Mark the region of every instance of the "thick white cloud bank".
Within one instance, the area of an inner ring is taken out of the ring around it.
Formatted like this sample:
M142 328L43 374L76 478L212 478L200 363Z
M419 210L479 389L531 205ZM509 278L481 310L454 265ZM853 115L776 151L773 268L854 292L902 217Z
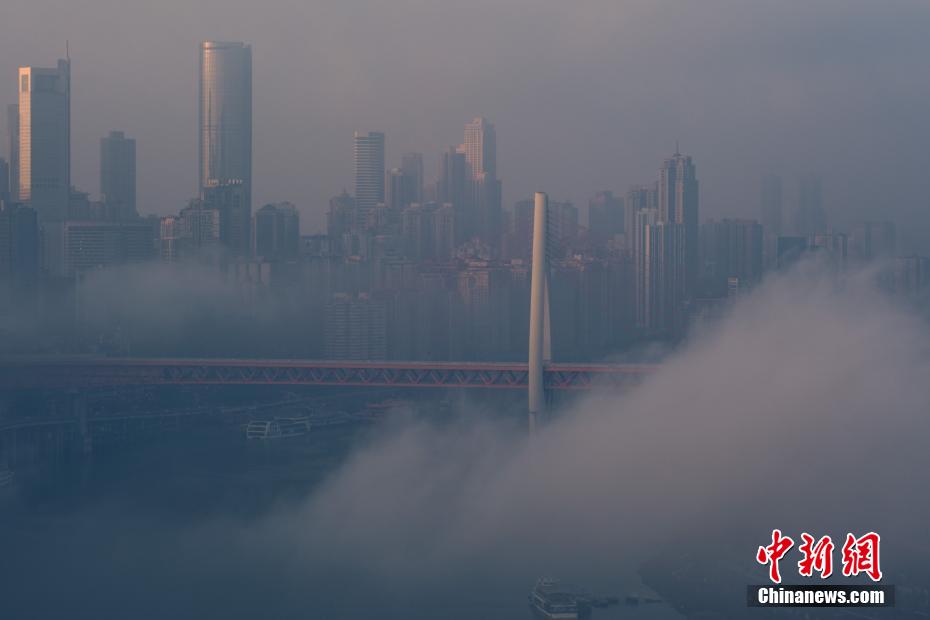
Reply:
M596 394L563 413L533 438L477 415L450 426L421 421L401 425L356 452L349 462L301 507L269 517L264 534L297 542L314 564L371 572L373 576L401 581L429 579L474 564L490 573L550 567L566 569L644 560L683 536L705 533L715 542L731 533L762 538L774 528L840 536L847 531L879 530L889 544L923 549L921 530L930 513L925 494L930 479L926 442L930 434L930 365L927 324L877 293L864 273L837 282L813 266L774 278L734 307L729 317L704 331L639 387L624 395Z

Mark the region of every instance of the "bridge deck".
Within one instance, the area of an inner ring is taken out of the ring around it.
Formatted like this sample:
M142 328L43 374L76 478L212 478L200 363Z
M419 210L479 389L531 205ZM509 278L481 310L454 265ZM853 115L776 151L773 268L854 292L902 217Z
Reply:
M335 360L211 358L198 359L77 357L50 358L30 357L0 359L0 389L46 388L50 389L145 385L296 385L441 388L526 389L528 380L527 364L517 363L384 361L345 361ZM586 389L596 385L618 385L651 372L655 367L651 365L601 364L569 364L548 364L543 374L547 389L566 390Z

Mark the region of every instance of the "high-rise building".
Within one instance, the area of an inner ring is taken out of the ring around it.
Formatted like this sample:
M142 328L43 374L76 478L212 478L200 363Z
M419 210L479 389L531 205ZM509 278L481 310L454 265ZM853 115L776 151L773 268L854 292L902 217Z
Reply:
M847 263L848 253L848 236L844 233L831 232L813 234L808 237L808 250L816 252L826 263L833 268L841 270L845 269Z
M658 220L658 211L657 186L638 186L630 189L627 196L626 206L630 215L632 236L629 243L632 254L634 266L634 309L633 316L636 327L647 330L650 325L650 304L654 294L654 267L650 251L649 227L654 226Z
M0 158L0 202L7 203L7 204L11 202L10 186L10 167L8 163L4 158Z
M762 178L761 189L761 223L766 233L776 237L782 234L783 218L782 209L783 197L781 177L774 175L767 175Z
M530 260L531 254L535 209L534 199L530 198L519 201L514 204L513 213L512 238L510 244L510 258L516 258Z
M254 255L267 261L276 260L292 260L298 258L300 237L299 230L299 215L296 208L292 203L267 204L256 212L254 219Z
M156 254L154 239L155 232L150 224L140 221L131 223L83 220L64 222L62 235L64 264L64 275L69 275L93 269L134 262L140 262L152 259Z
M560 202L548 199L547 222L547 253L552 257L558 257L574 247L578 237L579 223L578 209L570 202ZM509 243L511 257L530 260L535 217L535 200L531 198L516 202L513 209L513 227L511 239Z
M453 308L453 324L460 327L453 336L453 353L460 359L500 359L509 347L509 322L502 319L508 315L508 295L510 279L509 271L486 261L470 261L456 272L456 284L457 298Z
M433 258L435 228L433 218L436 204L424 205L413 203L403 209L401 220L401 231L404 257L410 260L421 261Z
M703 296L718 297L726 296L729 285L734 284L740 289L746 289L756 284L762 278L763 264L763 228L756 220L725 219L721 221L708 220L701 225L701 291Z
M161 261L171 263L177 262L180 257L182 239L183 239L182 233L181 218L172 216L160 218L159 224L158 245L158 255Z
M421 153L408 153L403 155L401 169L406 177L410 179L412 195L411 202L415 202L420 203L424 202L424 188L423 157Z
M616 340L629 326L630 321L628 315L617 302L624 297L630 310L629 297L630 282L623 282L623 277L610 267L611 262L589 256L576 255L553 263L551 270L550 292L551 316L560 318L551 325L551 333L553 356L560 360L588 360L608 353L616 344Z
M643 305L637 309L640 326L648 330L669 334L678 334L684 326L686 294L685 282L686 227L682 224L659 221L653 224L643 223L640 228L643 235L642 244L642 295L640 299Z
M591 243L598 247L604 246L617 235L625 234L625 213L623 197L615 197L611 191L600 191L589 201L588 216L588 222L589 236Z
M441 204L431 202L422 204L412 203L405 207L401 215L400 228L402 244L401 250L405 259L416 261L447 261L452 258L454 251L454 209L450 203Z
M464 140L457 150L465 156L466 177L469 182L466 186L465 207L459 211L461 216L456 225L465 240L476 238L488 248L493 256L499 254L501 247L502 219L501 205L502 189L497 174L496 145L496 132L493 124L483 118L476 118L465 125Z
M636 326L641 329L650 329L653 325L652 309L655 303L656 273L658 266L653 254L651 230L656 224L658 220L658 207L643 207L635 210L634 225L633 250L635 265L635 280L634 284L635 300L635 310L634 314Z
M781 236L777 238L776 251L776 265L778 269L786 269L803 257L808 252L808 238L804 236Z
M374 299L365 293L354 295L343 293L335 293L325 308L324 323L325 355L328 359L363 360L378 360L387 358L387 306L382 300Z
M398 213L407 206L413 203L421 203L416 198L417 194L423 194L416 191L416 178L401 168L393 168L386 173L386 177L385 204L394 211Z
M34 289L38 281L40 268L40 235L38 221L35 210L21 205L6 205L0 209L0 311L6 306L13 305L26 300L19 298Z
M18 169L17 180L19 200L32 206L37 212L40 219L47 222L61 222L67 218L70 185L70 60L59 60L56 68L19 67L18 96Z
M633 241L627 243L632 250L636 242L634 232L636 214L643 209L653 209L658 210L658 184L655 183L647 185L636 185L629 188L624 205L624 227L627 232L634 237Z
M218 209L207 207L202 199L193 201L180 211L177 221L168 223L171 228L167 231L176 239L182 241L183 248L178 248L178 252L196 252L203 248L215 246L220 243L221 231L221 213Z
M232 257L244 257L249 255L251 250L251 215L247 200L245 185L231 182L204 188L202 192L203 209L217 211L219 215L220 227L219 240Z
M892 277L892 286L895 293L901 296L926 299L927 292L930 288L930 257L915 255L898 257L895 261Z
M497 178L496 151L496 132L493 124L480 117L466 124L463 143L460 148L465 156L468 174L472 180L478 180L479 176L483 174L490 178Z
M341 249L342 237L351 231L354 226L356 220L355 209L355 201L344 189L341 194L330 199L329 204L329 210L327 214L327 234L331 239L337 250Z
M366 226L370 212L380 203L385 202L385 134L380 132L371 132L365 133L355 132L354 137L355 198L357 225L361 228Z
M799 180L798 206L795 216L795 233L802 235L811 235L827 231L827 226L826 216L823 205L822 179L815 175L806 175Z
M441 155L439 177L437 184L437 197L439 201L460 204L464 203L466 191L466 162L464 153L459 152L455 147L451 147Z
M455 241L456 247L471 238L471 232L466 215L467 180L467 165L465 155L454 147L451 147L441 155L439 176L436 193L438 202L452 204L455 214L455 229L456 237Z
M69 198L68 215L68 220L98 220L115 219L107 217L107 213L103 202L91 200L89 193L80 191L72 187ZM47 233L49 227L45 227Z
M896 231L894 223L889 221L873 221L871 222L861 222L855 226L852 241L854 257L859 260L871 260L881 258L890 258L896 254Z
M549 200L548 205L548 218L549 252L551 256L556 256L572 248L578 238L579 220L578 210L570 201L560 202Z
M687 225L697 219L697 182L690 158L678 154L665 161L658 184L630 187L625 205L631 232L628 244L632 254L632 269L634 300L633 317L636 327L651 333L678 334L684 324L686 303L690 295L687 287Z
M676 151L672 157L664 162L660 175L658 199L659 203L659 221L678 224L684 227L684 240L685 246L683 254L684 266L683 272L685 277L684 288L686 298L690 298L694 292L698 274L699 248L699 203L698 184L694 165L690 156L683 155Z
M453 257L455 249L455 227L454 206L450 203L444 203L436 208L433 214L433 258L438 261L448 261Z
M497 257L501 250L503 226L502 201L502 185L499 179L483 174L473 183L475 211L477 216L474 236L488 248L492 257Z
M100 193L109 213L119 220L135 219L138 215L136 207L136 158L135 139L126 138L122 131L111 131L109 135L101 139L100 146Z
M9 182L9 189L11 200L18 200L19 196L19 185L18 181L19 167L19 107L17 103L7 105L6 125L8 144Z
M763 260L765 268L773 268L777 262L777 247L778 239L784 232L783 193L782 178L776 175L764 175L761 182L760 205L761 222L763 229Z
M208 188L231 185L236 187L247 228L251 216L252 164L252 55L250 46L240 42L204 41L200 47L199 118L199 179L201 198ZM246 252L249 237L245 236Z

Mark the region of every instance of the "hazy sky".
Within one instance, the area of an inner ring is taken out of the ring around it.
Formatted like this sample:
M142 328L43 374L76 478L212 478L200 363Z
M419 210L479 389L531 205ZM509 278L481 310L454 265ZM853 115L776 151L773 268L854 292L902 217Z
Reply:
M694 156L701 184L702 216L757 215L759 175L769 169L786 176L786 208L794 209L797 174L818 170L824 177L827 212L838 225L864 217L896 219L905 250L930 250L930 177L928 169L930 78L925 68L930 49L930 3L923 1L823 0L702 0L698 2L651 0L330 0L200 1L75 0L2 0L0 11L0 104L14 102L17 65L52 66L69 39L73 64L73 181L81 188L98 193L98 138L120 128L138 140L139 204L143 212L172 214L197 192L197 45L203 39L243 40L253 45L254 69L254 205L286 199L299 205L307 233L322 227L327 198L352 185L351 135L354 129L387 132L388 167L398 165L402 152L416 150L425 153L427 177L435 175L439 150L461 141L463 123L480 114L496 123L506 207L537 188L584 206L592 192L651 181L679 138L682 151Z

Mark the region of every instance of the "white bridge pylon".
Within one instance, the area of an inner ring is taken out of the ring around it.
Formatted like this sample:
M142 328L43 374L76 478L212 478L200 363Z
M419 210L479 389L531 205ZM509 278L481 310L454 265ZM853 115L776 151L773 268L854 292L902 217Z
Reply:
M535 192L532 254L528 362L528 415L529 433L534 433L539 419L545 411L545 393L543 379L543 372L545 364L552 361L550 329L549 278L548 233L548 195L543 192Z

